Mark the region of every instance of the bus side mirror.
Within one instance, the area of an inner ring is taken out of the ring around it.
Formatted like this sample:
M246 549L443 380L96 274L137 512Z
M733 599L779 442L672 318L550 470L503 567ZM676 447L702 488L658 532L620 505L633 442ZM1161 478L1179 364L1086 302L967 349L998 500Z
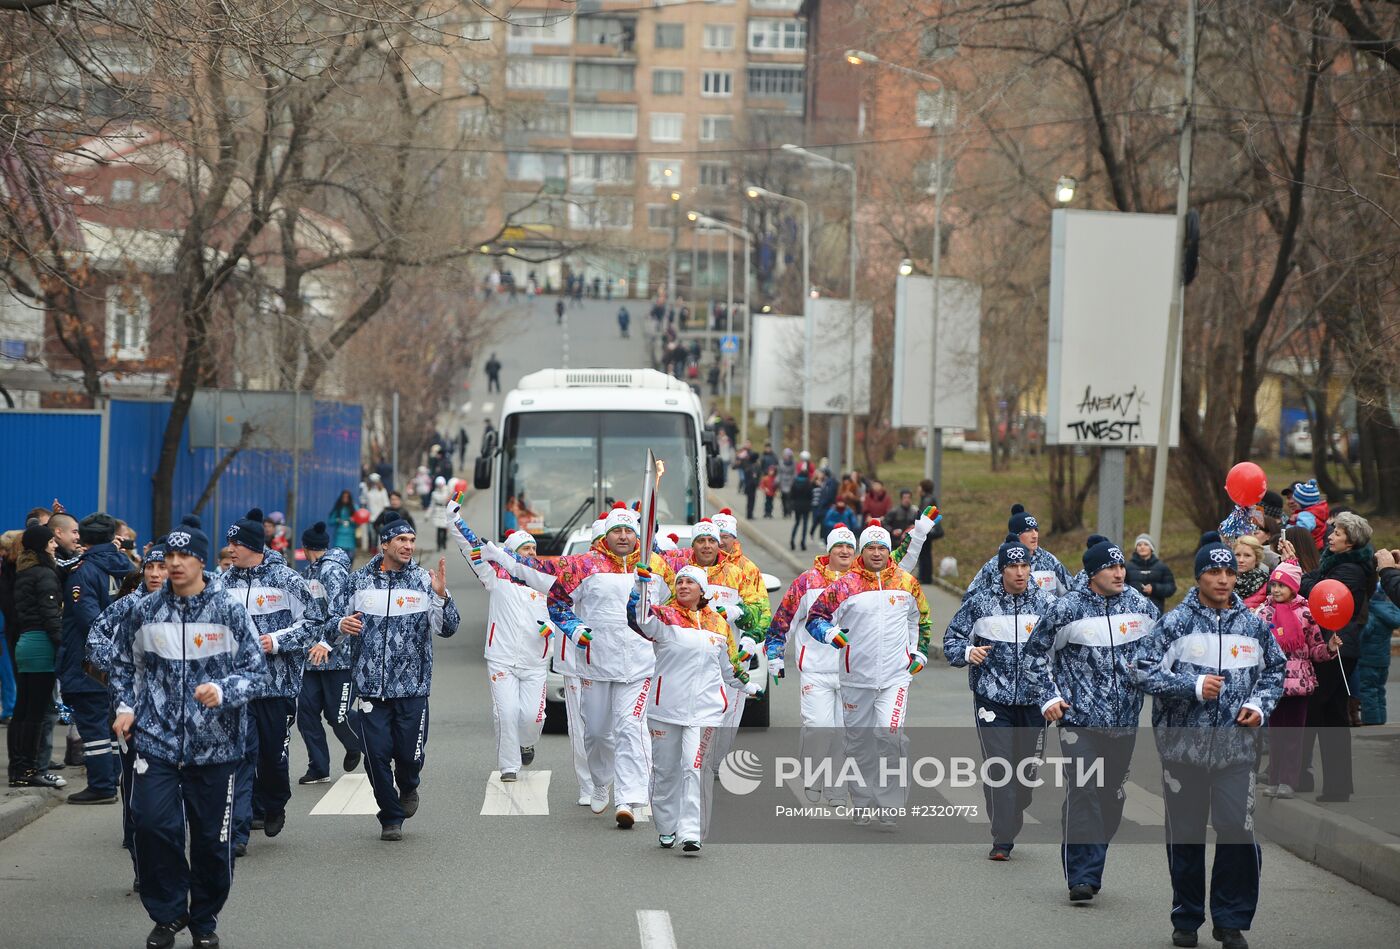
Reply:
M715 489L724 488L726 481L726 473L724 460L716 455L707 455L706 462L706 474L708 487Z
M493 459L489 457L478 457L474 463L473 483L475 488L479 490L489 489L491 485L491 479L492 473L491 468Z

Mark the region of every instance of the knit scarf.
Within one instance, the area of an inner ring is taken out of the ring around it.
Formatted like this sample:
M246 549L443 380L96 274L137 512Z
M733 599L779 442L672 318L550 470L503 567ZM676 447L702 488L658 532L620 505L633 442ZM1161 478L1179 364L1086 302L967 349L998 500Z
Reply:
M1288 657L1307 657L1309 648L1308 636L1303 617L1305 602L1301 596L1296 595L1285 603L1271 603L1273 632L1280 647Z
M1243 599L1253 595L1268 581L1269 572L1262 564L1256 563L1255 567L1238 575L1237 583L1235 592Z

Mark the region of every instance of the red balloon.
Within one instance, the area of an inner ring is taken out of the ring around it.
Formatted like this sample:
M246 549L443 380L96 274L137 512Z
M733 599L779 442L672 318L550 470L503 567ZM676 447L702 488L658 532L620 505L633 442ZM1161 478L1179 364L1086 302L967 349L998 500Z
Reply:
M369 523L370 519L370 513L368 509L360 508L353 513L352 517L352 521L357 524L362 525Z
M1333 631L1339 630L1351 621L1354 611L1354 602L1350 590L1340 581L1333 579L1326 579L1316 584L1309 595L1308 603L1312 616L1320 627Z
M467 490L467 482L459 478L454 478L449 484L449 488L454 496L461 494Z
M1228 495L1238 506L1248 508L1262 500L1267 490L1267 480L1264 471L1255 463L1246 461L1236 464L1228 473L1225 487Z

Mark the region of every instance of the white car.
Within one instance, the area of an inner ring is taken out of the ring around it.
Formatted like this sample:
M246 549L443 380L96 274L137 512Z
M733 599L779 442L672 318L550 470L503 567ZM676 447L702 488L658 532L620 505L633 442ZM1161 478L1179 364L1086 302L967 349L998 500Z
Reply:
M1285 445L1287 454L1293 457L1311 457L1313 450L1313 442L1309 422L1305 420L1299 420L1285 438Z

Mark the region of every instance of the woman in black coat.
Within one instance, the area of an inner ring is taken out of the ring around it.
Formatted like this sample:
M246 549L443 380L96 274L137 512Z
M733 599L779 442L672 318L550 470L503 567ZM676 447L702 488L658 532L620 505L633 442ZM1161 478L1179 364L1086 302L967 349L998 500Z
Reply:
M1166 563L1156 556L1155 544L1151 536L1145 533L1136 538L1134 553L1126 568L1126 581L1135 589L1149 598L1157 607L1160 615L1166 612L1166 602L1176 591L1174 575Z
M1328 535L1318 570L1304 574L1299 593L1306 597L1319 582L1328 579L1337 580L1346 586L1353 598L1354 610L1351 620L1336 633L1341 643L1339 660L1315 663L1318 684L1309 701L1305 749L1310 754L1315 734L1320 740L1324 789L1315 800L1322 802L1345 802L1353 791L1348 682L1353 674L1360 654L1360 637L1369 617L1369 602L1378 582L1374 552L1371 545L1372 529L1365 519L1351 512L1336 515ZM1304 771L1298 791L1312 788L1311 773ZM1282 552L1287 559L1293 552L1292 545L1285 541Z
M59 579L54 557L57 542L51 528L37 524L26 529L22 537L13 590L16 634L12 637L17 685L16 709L7 734L11 786L61 787L63 783L57 777L39 769L38 755L42 734L55 683L55 657L61 637L61 596Z

